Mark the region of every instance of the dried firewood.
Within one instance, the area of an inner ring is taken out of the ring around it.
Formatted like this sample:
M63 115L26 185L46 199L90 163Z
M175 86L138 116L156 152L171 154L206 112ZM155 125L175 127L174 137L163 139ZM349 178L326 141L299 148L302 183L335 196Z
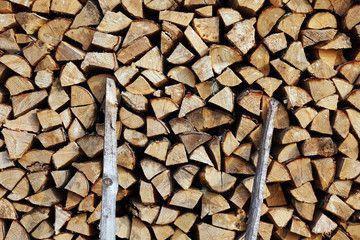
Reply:
M11 224L7 234L5 238L3 239L9 240L14 238L21 237L21 239L25 239L26 240L30 239L28 233L20 223L16 221L13 221Z
M315 215L313 222L312 228L312 232L315 233L328 234L332 232L337 226L338 225L323 213L320 211L318 211Z
M30 196L25 199L27 200L31 203L39 206L50 207L58 203L63 200L64 196L62 195L61 195L60 191L54 188L50 188L48 189Z
M338 147L339 152L343 153L346 156L353 159L357 159L359 154L359 146L358 142L354 136L353 134L349 133L346 138L342 141Z
M203 189L202 203L201 208L201 218L203 218L207 215L212 215L226 210L230 208L230 206L226 199L220 194L219 194L212 192L205 188L206 189Z
M189 189L192 184L193 181L196 174L199 170L199 167L195 165L189 164L185 165L184 165L177 170L174 174L174 178L177 183L184 189Z
M275 53L284 49L287 47L287 41L284 33L283 32L281 33L275 33L266 37L264 40L264 42L268 49L273 53Z
M291 220L291 222L290 231L299 235L306 237L311 237L311 233L309 228L307 224L299 218L295 216L293 216Z
M101 17L100 13L97 7L93 1L87 1L85 5L81 10L76 16L72 24L71 23L71 28L76 28L84 26L98 25L100 23Z
M159 16L159 21L168 21L170 22L178 25L184 27L188 26L192 20L194 15L193 13L187 13L175 11L160 11Z
M249 56L249 62L253 65L259 70L266 76L269 75L270 71L270 63L269 65L270 59L270 55L264 44L259 44L256 48Z
M198 202L202 196L203 193L200 190L192 188L188 188L190 189L185 189L175 192L169 203L170 205L175 206L191 209L193 209ZM158 219L159 221L159 219L161 215L160 214ZM161 210L160 213L161 214Z
M281 8L273 7L268 7L263 10L259 16L259 17L256 23L257 31L259 35L263 38L270 32L273 27L285 12L286 11Z
M141 76L140 76L137 78L131 83L124 88L129 92L133 94L146 95L154 94L155 90L145 78Z
M174 50L167 59L167 61L175 65L185 64L192 60L194 56L195 55L184 46L180 43L179 43Z
M222 193L227 191L234 186L235 182L236 182L236 178L229 174L217 170L213 167L207 166L199 173L200 180L204 182L209 188L216 192Z
M91 236L95 234L96 234L96 232L95 228L87 223L87 217L86 213L82 213L73 217L67 222L66 229L70 231L82 234L86 236Z
M313 219L314 214L315 210L315 205L316 204L312 203L301 202L294 199L292 199L292 204L299 215L304 219L310 221L314 220Z
M121 11L117 12L107 11L102 19L100 23L97 27L97 30L108 33L113 33L118 32L124 29L129 26L132 21L132 20L122 13Z

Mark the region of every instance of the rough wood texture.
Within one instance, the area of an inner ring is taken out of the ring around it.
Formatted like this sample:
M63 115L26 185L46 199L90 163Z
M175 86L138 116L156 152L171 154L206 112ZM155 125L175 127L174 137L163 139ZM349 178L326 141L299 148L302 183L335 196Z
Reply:
M0 239L27 239L82 240L99 238L100 231L122 239L243 239L252 226L248 225L251 206L250 199L256 199L255 174L264 156L260 150L262 138L266 133L266 117L272 100L279 102L274 123L274 134L269 156L264 161L267 168L263 198L257 210L261 218L258 230L253 236L263 239L357 239L359 234L359 200L360 168L359 159L360 115L360 35L359 0L81 0L0 0ZM103 169L103 154L110 145L103 141L108 136L105 120L107 79L114 81L116 102L120 104L111 128L115 144L112 170L119 175L110 184L114 189L112 217L116 227L102 227L102 207L106 208L106 185L109 181Z
M117 106L116 91L116 87L115 83L113 79L107 78L106 81L105 108L105 114L104 155L102 187L102 195L101 216L102 216L100 224L100 239L116 239L115 226L115 211L116 197L118 189L117 182L118 177L118 173L116 170L116 124Z
M260 218L261 212L261 206L263 201L265 181L267 169L267 161L269 157L272 138L274 127L275 119L279 103L275 100L270 102L270 107L269 107L264 127L264 133L262 138L261 145L259 152L259 157L256 170L255 177L250 206L249 220L247 226L245 238L247 240L253 240L257 239Z

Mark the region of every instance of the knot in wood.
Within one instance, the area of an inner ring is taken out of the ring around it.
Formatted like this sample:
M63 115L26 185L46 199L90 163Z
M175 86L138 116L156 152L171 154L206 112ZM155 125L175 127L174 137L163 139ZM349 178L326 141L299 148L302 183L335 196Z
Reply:
M110 178L105 178L104 177L103 182L105 185L106 186L110 186L114 183L113 182Z

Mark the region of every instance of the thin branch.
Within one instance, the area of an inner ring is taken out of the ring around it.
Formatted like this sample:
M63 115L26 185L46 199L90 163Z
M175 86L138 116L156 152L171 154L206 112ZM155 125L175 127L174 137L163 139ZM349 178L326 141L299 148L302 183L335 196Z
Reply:
M100 229L100 240L116 240L115 228L115 219L116 197L118 189L118 181L116 160L116 148L117 144L116 137L116 124L117 110L116 87L115 83L113 79L107 78L106 83L105 113L105 127L104 142L103 165L102 195L102 199Z
M268 110L263 133L262 140L259 152L259 156L256 171L253 187L251 201L249 218L246 231L245 240L255 240L257 239L259 223L260 219L263 200L263 196L266 176L271 145L274 127L275 121L276 116L279 102L275 100L270 100L270 106Z

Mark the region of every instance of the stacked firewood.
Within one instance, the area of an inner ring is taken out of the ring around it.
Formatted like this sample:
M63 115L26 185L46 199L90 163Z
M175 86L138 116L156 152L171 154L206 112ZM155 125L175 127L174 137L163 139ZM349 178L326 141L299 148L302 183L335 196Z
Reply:
M259 232L260 239L360 239L360 163L359 159L360 116L360 5L358 0L232 0L226 1L204 0L0 0L0 121L1 129L0 148L0 239L43 239L66 240L97 239L99 221L101 217L102 159L104 127L104 100L106 78L116 80L118 101L117 140L117 167L119 188L117 197L116 232L118 239L242 239L244 235L264 122L270 100L276 98L280 103L275 122L274 140L269 161Z

